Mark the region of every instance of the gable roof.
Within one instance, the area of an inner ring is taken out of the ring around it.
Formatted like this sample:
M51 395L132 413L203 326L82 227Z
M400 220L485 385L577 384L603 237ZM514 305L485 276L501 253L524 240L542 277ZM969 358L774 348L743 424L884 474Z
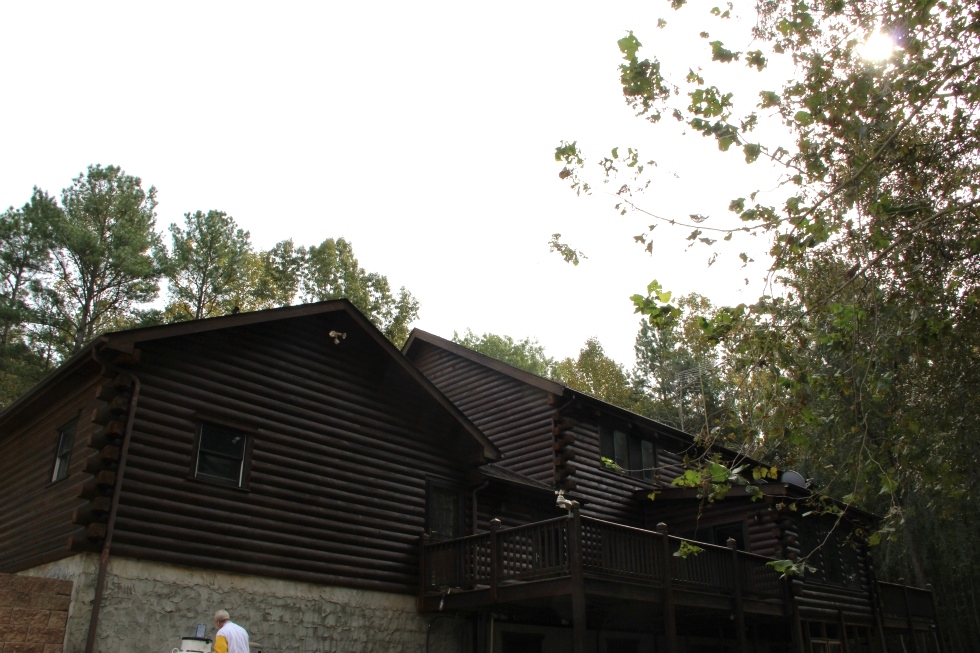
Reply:
M550 393L559 395L572 390L562 383L539 376L466 347L454 342L416 328L411 333L401 351L409 358L410 350L418 347L417 343L427 343L494 370Z
M104 334L75 354L0 414L0 426L18 418L40 402L47 393L67 382L92 374L102 366L96 358L101 352L110 351L132 354L139 343L280 321L333 314L344 317L345 324L353 324L370 340L383 350L390 363L425 392L436 404L456 421L480 449L485 460L492 461L499 459L500 451L489 439L412 364L399 351L348 299L339 299L313 303L209 318L126 330Z
M402 350L408 358L412 358L411 351L419 347L419 342L440 348L458 356L506 375L514 379L555 395L577 401L623 420L656 428L662 434L693 445L694 441L690 434L602 400L584 392L574 389L559 381L547 379L435 335L418 329L413 329Z
M470 349L462 345L415 328L401 351L411 360L411 350L418 348L421 343L440 348L475 363L485 366L512 378L561 397L566 397L619 419L638 425L656 429L662 435L666 435L691 446L699 446L691 434L604 401L586 393L571 388L561 382L544 378ZM781 481L770 483L763 483L759 485L767 495L801 498L811 492ZM691 488L667 488L660 491L663 500L696 500L698 490ZM767 466L765 463L717 444L712 444L709 450L721 453L727 457L757 466ZM877 516L830 497L835 505L862 519L877 520ZM636 497L641 498L649 494L647 489L637 491ZM735 487L733 496L745 493L744 488ZM496 470L491 470L485 475L493 476ZM817 492L821 496L827 496Z

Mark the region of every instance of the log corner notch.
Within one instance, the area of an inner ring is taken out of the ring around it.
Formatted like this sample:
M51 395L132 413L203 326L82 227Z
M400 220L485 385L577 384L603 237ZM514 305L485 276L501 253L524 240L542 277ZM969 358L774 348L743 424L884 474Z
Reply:
M127 373L116 373L104 368L103 375L107 377L97 393L97 403L91 413L92 428L84 441L86 450L84 472L92 476L81 485L78 497L87 501L72 512L72 523L84 528L84 535L73 535L68 546L74 550L97 550L105 539L114 489L116 482L121 449L133 388L133 378ZM129 361L133 360L132 353L112 352Z
M557 410L552 419L552 426L554 461L554 481L557 488L566 492L576 489L576 480L572 478L576 470L574 465L575 453L573 446L575 441L575 435L573 431L574 422L568 418L562 417Z

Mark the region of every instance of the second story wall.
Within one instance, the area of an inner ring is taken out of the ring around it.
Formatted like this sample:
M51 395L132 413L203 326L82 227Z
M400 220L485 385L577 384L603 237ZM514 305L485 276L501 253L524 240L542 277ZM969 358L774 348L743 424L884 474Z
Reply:
M0 474L4 480L4 499L0 504L0 571L15 572L71 555L69 539L78 529L72 522L73 512L85 503L79 496L83 482L92 477L84 471L89 450L84 444L93 427L90 418L101 380L91 374L100 367L91 363L83 366L82 373L55 387L47 397L32 403L0 427Z
M112 548L117 555L179 564L369 589L410 592L416 585L418 543L427 523L427 493L432 480L446 488L462 488L469 464L453 446L460 434L435 404L404 378L377 346L340 317L333 315L313 319L286 321L141 343L140 394ZM330 330L347 332L347 338L336 345L326 335ZM244 438L244 449L235 449L235 433ZM218 444L208 445L209 433Z
M475 362L445 349L417 340L408 352L408 356L420 371L500 449L503 458L498 462L501 466L543 483L553 484L554 466L552 451L552 432L555 412L550 402L550 393L538 386L503 373L486 364Z

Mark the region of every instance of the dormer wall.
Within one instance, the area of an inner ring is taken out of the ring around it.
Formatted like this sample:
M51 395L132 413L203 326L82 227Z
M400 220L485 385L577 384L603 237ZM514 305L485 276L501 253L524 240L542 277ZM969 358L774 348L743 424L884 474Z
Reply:
M549 400L551 393L488 367L461 357L443 349L420 342L412 349L411 357L414 364L462 413L482 431L501 452L502 456L499 465L537 481L551 485L554 480L554 463L552 451L552 433L555 411Z

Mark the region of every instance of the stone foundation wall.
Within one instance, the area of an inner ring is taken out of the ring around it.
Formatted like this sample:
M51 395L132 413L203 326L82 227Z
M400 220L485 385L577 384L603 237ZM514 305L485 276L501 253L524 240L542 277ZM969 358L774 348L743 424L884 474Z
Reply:
M457 651L461 634L468 650L470 638L463 623L450 619L435 619L417 614L414 596L333 587L172 566L111 557L96 641L96 653L170 653L180 645L180 637L194 635L196 624L205 623L208 637L215 635L211 617L217 609L228 609L233 621L249 630L254 653L364 653L382 651L394 653L448 653ZM54 578L74 576L75 586L63 653L83 653L90 616L97 559L89 553L33 569L24 574Z
M64 639L72 590L72 581L0 574L0 653L61 653Z

